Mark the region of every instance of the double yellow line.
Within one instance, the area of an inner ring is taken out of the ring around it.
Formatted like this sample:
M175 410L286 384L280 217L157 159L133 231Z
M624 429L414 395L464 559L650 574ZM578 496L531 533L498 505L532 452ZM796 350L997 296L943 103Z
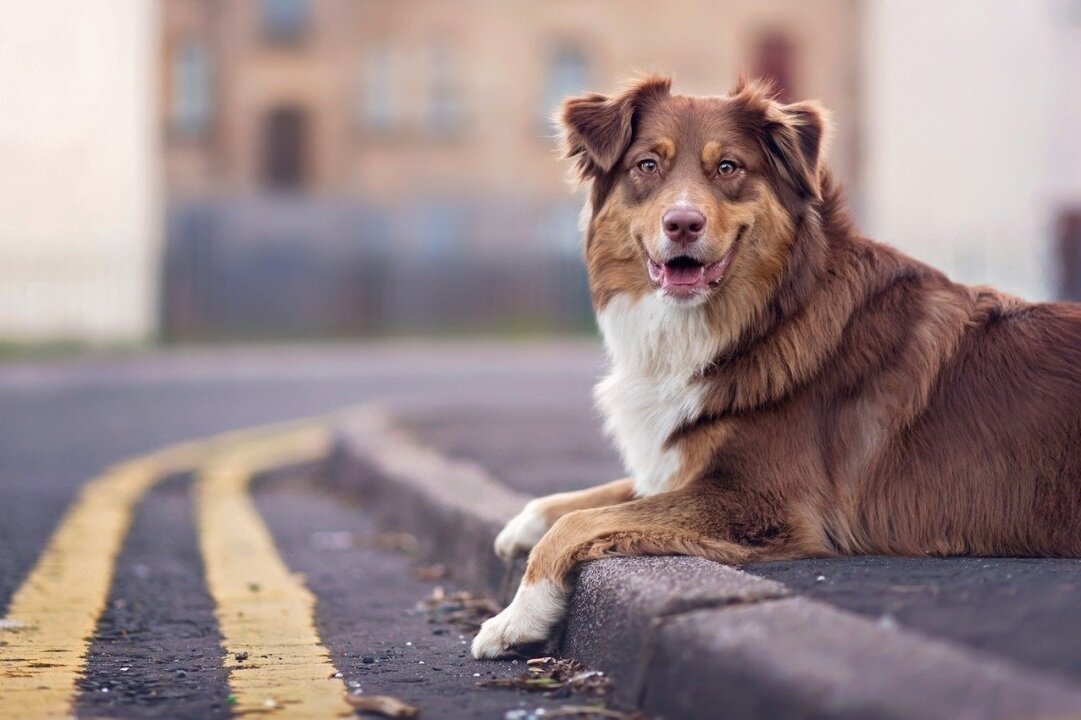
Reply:
M52 536L39 561L13 597L0 629L0 718L70 718L96 624L106 604L117 558L138 502L153 485L178 472L195 470L196 515L208 586L215 603L235 712L287 717L328 717L352 715L344 685L314 625L315 600L300 578L290 573L275 548L272 538L248 495L251 477L274 467L323 458L329 453L330 432L322 422L307 422L226 434L173 447L120 464L86 484Z

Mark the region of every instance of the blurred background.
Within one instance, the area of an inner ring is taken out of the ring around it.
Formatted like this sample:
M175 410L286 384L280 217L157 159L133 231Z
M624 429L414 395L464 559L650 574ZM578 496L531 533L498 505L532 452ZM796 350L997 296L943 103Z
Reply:
M941 267L959 280L990 283L1032 299L1081 298L1081 0L667 0L33 0L2 0L0 9L0 343L82 342L96 344L468 334L575 333L592 329L577 223L582 198L567 183L567 164L557 159L551 115L562 97L585 90L609 91L635 72L671 73L678 92L723 94L742 70L774 79L786 99L818 98L834 111L836 128L829 157L864 231Z

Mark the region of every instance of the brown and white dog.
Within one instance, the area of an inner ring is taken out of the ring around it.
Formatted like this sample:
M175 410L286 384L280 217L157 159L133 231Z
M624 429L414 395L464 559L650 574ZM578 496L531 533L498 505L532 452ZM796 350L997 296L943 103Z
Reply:
M857 234L822 162L826 123L822 109L811 103L779 104L762 84L744 81L727 97L691 97L670 94L670 80L651 76L612 96L593 94L568 100L562 109L566 152L591 190L585 252L593 300L612 368L595 395L631 476L600 487L536 499L496 539L496 552L505 557L530 550L526 574L511 605L483 625L472 646L476 657L496 657L545 638L562 617L569 573L578 562L612 555L687 554L735 564L756 560L873 553L907 555L1081 556L1081 305L1028 303L989 289L955 285L944 274Z

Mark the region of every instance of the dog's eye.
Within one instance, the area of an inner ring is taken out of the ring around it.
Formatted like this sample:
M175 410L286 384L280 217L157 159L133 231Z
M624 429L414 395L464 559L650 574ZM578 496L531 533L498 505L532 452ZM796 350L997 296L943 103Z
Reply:
M658 165L656 161L651 159L645 159L638 162L637 167L640 171L646 174L654 174L658 169Z
M718 166L718 174L727 176L735 173L738 168L737 164L733 161L729 160L722 160Z

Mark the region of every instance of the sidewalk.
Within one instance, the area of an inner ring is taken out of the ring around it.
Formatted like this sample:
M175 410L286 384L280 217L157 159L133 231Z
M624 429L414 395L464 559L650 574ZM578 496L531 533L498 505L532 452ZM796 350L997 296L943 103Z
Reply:
M663 717L888 717L963 718L1056 717L1081 713L1081 625L1073 618L1081 603L1080 562L1057 560L863 558L756 564L740 571L695 558L637 558L597 561L581 568L558 651L609 672L616 681L621 700ZM603 439L587 404L526 409L479 401L471 405L365 409L343 416L331 483L362 495L387 523L410 530L430 545L432 555L451 562L460 580L504 597L516 580L490 550L497 529L531 496L605 482L620 474L620 465Z

